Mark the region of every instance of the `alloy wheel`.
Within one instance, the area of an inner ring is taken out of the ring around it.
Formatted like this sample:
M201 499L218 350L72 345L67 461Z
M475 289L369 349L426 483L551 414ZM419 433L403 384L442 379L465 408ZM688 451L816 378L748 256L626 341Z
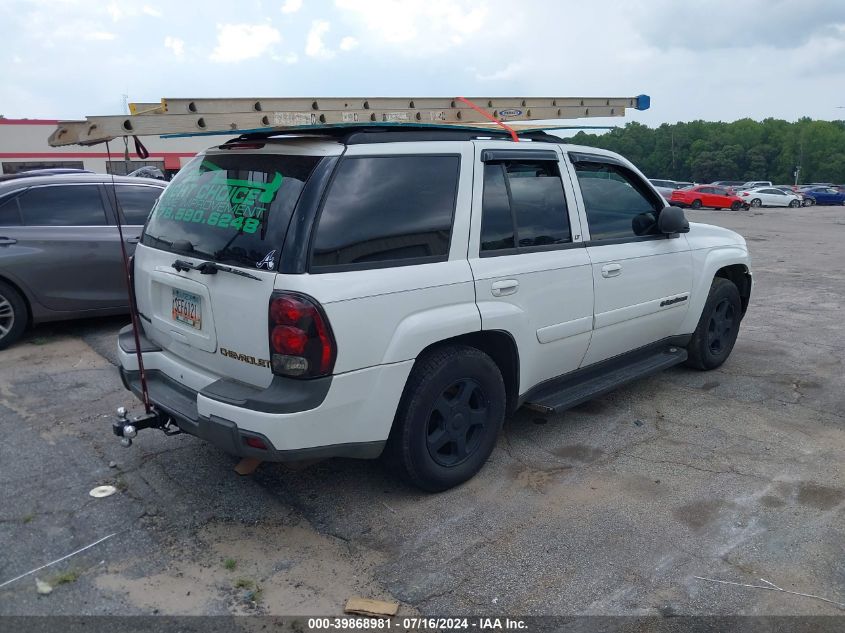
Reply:
M452 467L461 463L471 456L479 447L489 420L487 399L479 383L470 378L465 378L452 383L436 400L428 419L426 443L432 459L441 466Z
M735 318L734 307L728 299L724 299L717 304L713 311L708 324L707 337L707 345L712 354L719 356L728 346L735 326Z
M4 337L13 329L15 322L15 315L13 307L10 301L4 296L0 294L0 338Z

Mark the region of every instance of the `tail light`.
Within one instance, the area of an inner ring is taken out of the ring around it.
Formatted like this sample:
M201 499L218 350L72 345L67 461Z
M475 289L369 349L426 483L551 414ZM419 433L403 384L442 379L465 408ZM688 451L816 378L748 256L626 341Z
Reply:
M330 375L336 358L336 344L326 315L316 301L304 295L285 292L274 292L269 304L268 332L272 372L276 375L299 378L312 378Z

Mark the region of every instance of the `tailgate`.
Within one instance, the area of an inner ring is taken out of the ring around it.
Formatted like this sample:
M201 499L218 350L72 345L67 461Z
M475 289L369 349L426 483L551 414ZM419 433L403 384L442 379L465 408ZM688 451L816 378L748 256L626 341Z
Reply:
M306 181L323 157L312 155L307 147L277 148L258 143L233 144L208 151L185 166L163 192L151 214L135 256L134 279L137 301L147 336L172 354L209 372L259 387L267 387L272 379L269 357L268 310L278 265L288 226Z
M260 387L268 386L272 378L269 362L268 323L268 307L276 274L272 272L254 269L247 271L258 279L251 279L224 272L204 275L195 270L177 272L172 266L175 260L200 264L200 260L138 245L135 257L135 283L138 306L146 335L169 352L222 377L230 377Z

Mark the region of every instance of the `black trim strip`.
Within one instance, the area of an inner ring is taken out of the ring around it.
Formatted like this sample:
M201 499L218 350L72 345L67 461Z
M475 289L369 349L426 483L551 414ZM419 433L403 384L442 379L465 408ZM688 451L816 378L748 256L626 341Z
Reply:
M670 239L679 237L679 234L658 234L656 235L634 236L619 238L606 239L590 240L583 243L589 247L594 247L606 245L632 243L665 239Z
M612 156L601 155L578 152L568 152L569 160L574 164L583 162L596 163L607 163L623 167L628 168L626 164Z
M480 251L479 256L481 258L496 257L503 256L518 255L537 252L541 252L567 250L586 247L587 242L571 242L562 244L554 244L493 250Z
M282 247L277 270L282 274L302 274L307 272L310 241L315 219L330 181L336 170L335 168L341 156L327 156L313 170L306 183L289 222Z
M481 152L481 162L507 161L511 160L520 161L550 161L559 162L559 155L553 150L543 150L527 149L523 150L517 149L486 149Z

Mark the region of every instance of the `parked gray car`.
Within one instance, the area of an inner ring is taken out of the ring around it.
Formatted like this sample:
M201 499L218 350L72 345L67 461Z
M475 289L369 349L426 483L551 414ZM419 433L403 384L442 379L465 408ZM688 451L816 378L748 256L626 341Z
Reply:
M100 174L74 174L24 178L0 183L0 350L19 338L28 325L46 321L125 313L128 309L126 285L113 200L115 194L123 215L124 235L129 253L133 252L149 213L166 183L154 179L115 177L113 193L111 176Z

